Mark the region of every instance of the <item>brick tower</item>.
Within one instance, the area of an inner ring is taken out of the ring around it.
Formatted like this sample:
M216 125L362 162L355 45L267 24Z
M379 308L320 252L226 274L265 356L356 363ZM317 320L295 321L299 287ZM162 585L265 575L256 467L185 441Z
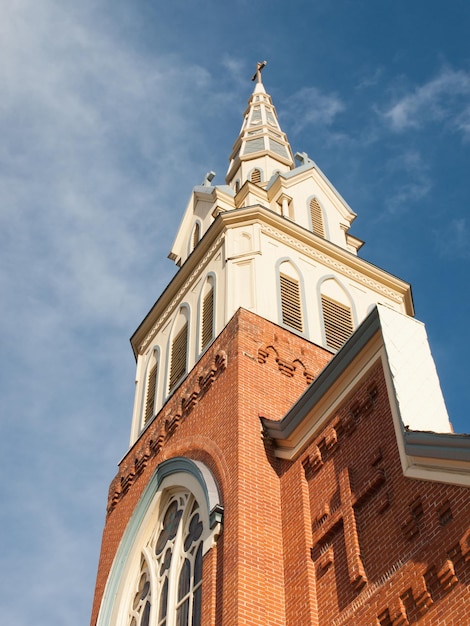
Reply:
M358 257L362 242L348 232L355 215L316 164L304 152L294 156L260 77L265 63L258 64L254 89L231 154L225 185L212 185L212 171L193 191L169 255L180 268L130 340L138 363L130 446L110 487L91 626L319 626L340 625L469 624L470 536L470 437L452 433L423 324L414 319L410 285Z

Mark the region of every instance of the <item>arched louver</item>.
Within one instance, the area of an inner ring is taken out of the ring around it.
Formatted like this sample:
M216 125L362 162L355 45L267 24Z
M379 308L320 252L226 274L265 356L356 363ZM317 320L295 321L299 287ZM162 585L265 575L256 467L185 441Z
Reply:
M312 227L313 232L321 237L325 237L324 225L323 218L322 209L316 197L310 201L310 211Z
M282 320L283 324L301 332L303 331L303 326L301 302L300 286L299 281L284 274L280 274L280 284L281 304Z
M336 350L342 347L353 331L353 324L351 310L350 308L331 299L326 296L322 295L321 299L326 342L329 348Z

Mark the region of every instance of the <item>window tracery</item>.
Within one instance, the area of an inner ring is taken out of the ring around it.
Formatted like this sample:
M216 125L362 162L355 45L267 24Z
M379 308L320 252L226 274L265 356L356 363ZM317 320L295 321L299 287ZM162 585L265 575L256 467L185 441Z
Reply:
M199 505L193 494L187 491L181 491L171 495L163 504L158 522L147 544L142 551L140 568L128 616L128 626L148 626L152 624L159 626L199 626L201 621L203 526Z

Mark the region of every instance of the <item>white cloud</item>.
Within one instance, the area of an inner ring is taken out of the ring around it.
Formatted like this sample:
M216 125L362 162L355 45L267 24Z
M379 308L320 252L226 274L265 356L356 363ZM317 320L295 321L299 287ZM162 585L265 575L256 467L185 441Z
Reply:
M196 184L205 171L191 151L194 144L201 148L205 136L193 109L201 110L213 86L208 71L175 55L160 54L157 48L136 53L90 3L21 0L0 5L0 136L0 285L1 361L0 392L9 409L1 423L9 438L0 437L0 454L15 478L0 486L0 496L5 505L0 513L5 538L15 532L15 545L2 546L3 570L18 573L4 578L0 587L0 605L5 619L20 626L27 623L68 624L83 622L77 615L89 615L107 484L127 442L134 365L127 339L174 271L171 263L161 264L190 191L191 180ZM18 615L18 588L24 589L22 615ZM96 543L89 543L92 526Z
M402 131L411 128L418 128L429 122L441 122L449 125L453 128L458 130L468 137L470 130L468 123L470 112L470 73L460 70L455 70L448 67L442 69L438 75L428 82L415 88L412 92L400 98L382 114L384 118L394 131Z
M345 105L337 95L333 94L325 94L315 87L304 87L289 97L283 104L283 113L289 119L294 121L293 126L293 132L297 134L309 126L319 127L323 128L331 125L335 119L335 117L345 109Z

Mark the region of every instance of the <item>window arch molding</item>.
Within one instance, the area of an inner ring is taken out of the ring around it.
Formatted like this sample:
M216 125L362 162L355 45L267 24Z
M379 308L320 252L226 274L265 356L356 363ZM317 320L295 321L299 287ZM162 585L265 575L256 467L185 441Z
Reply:
M191 309L189 303L184 303L180 305L172 323L167 346L167 352L165 378L166 382L166 396L170 395L177 387L189 369L191 328ZM180 352L179 357L184 358L184 362L179 364L178 373L173 369L175 366L174 360L175 356L175 342L182 331L186 324L186 339L185 346L178 346L177 350L185 349L185 356ZM176 377L175 382L171 379Z
M162 463L158 466L140 498L128 523L114 558L106 584L97 621L97 626L123 626L127 623L130 594L128 590L139 571L142 549L156 523L155 516L165 495L176 489L183 489L190 492L199 504L203 526L202 543L202 555L206 554L216 542L221 530L223 511L218 486L212 473L205 464L182 457L176 457Z
M216 321L216 313L217 291L216 292L217 277L215 273L211 271L206 276L200 291L198 301L198 313L197 336L197 353L200 355L209 347L215 338ZM209 294L212 289L212 311L209 319L204 316L210 314L205 308L208 304L206 298ZM211 323L211 339L205 343L206 338L204 335L209 331L203 327L207 322Z
M321 333L323 345L328 346L327 335L325 327L325 314L323 307L322 297L325 297L339 303L339 304L349 308L351 313L352 333L357 326L357 314L355 302L347 286L334 274L329 274L322 277L317 286L319 317L321 321Z
M281 257L276 263L276 278L277 300L278 318L280 325L292 331L302 335L308 335L308 327L307 312L305 294L305 285L302 273L296 263L289 257ZM283 267L285 272L288 267L290 270L290 276L294 277L298 282L299 288L300 312L302 319L302 330L297 329L288 325L283 322L282 300L281 283L281 274L283 274L282 268L283 264L287 264Z
M329 234L328 223L326 213L322 203L319 199L317 195L312 195L307 198L307 206L309 227L313 233L328 239ZM318 226L316 222L318 218L314 219L313 215L314 211L311 206L313 202L316 202L317 207L316 211L319 211L321 222L321 227L324 233L318 232Z

